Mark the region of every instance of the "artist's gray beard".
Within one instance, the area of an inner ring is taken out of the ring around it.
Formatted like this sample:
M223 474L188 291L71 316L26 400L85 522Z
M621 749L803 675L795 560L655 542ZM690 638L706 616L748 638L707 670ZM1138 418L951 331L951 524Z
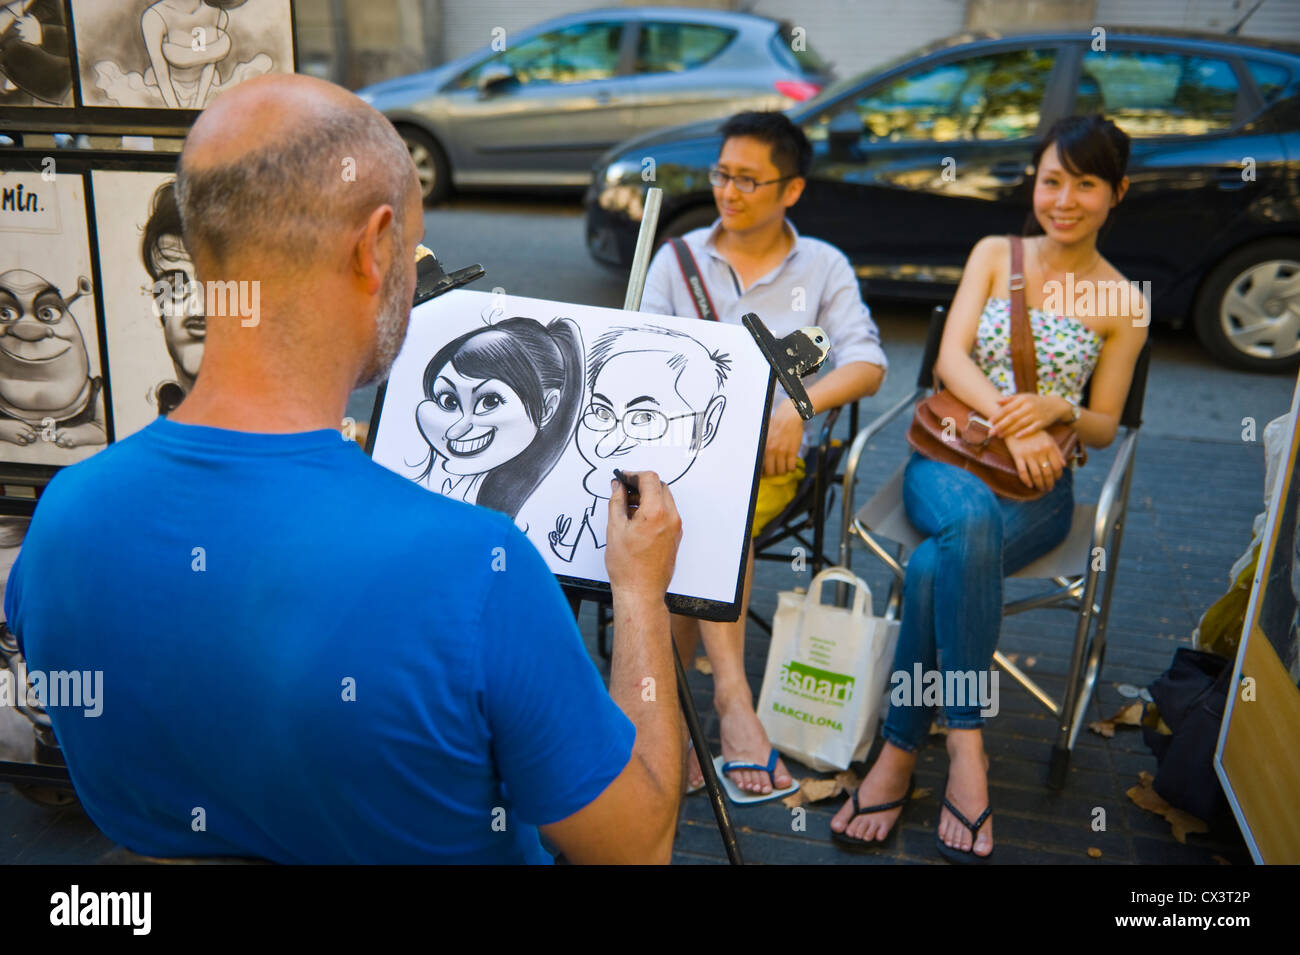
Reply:
M411 302L402 300L403 274L401 266L394 267L385 278L382 293L382 305L376 317L376 343L371 372L357 387L362 387L386 380L404 341L411 307Z

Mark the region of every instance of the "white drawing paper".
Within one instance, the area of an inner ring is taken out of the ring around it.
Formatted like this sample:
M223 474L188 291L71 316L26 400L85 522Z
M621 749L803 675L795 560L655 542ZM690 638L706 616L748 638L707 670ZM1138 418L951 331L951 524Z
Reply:
M653 470L669 483L684 529L669 593L695 599L733 604L747 544L750 502L765 411L770 369L745 329L732 325L457 289L417 307L388 382L372 454L377 462L435 492L507 513L527 535L557 575L608 583L604 562L610 488L615 468L630 472Z
M0 460L13 463L61 466L81 460L106 445L105 405L98 329L88 236L84 180L81 175L30 172L0 172Z
M120 440L174 409L193 386L202 356L206 331L202 294L182 239L174 195L173 173L97 170L91 173L100 266L115 438Z

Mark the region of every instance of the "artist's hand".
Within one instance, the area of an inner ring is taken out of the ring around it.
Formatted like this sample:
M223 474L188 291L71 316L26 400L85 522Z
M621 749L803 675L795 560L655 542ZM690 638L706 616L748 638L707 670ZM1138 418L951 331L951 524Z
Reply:
M803 421L791 401L785 399L777 407L773 413L769 422L764 455L763 476L776 476L795 471L803 435Z
M1071 412L1069 404L1064 398L1054 395L1047 396L1023 393L999 398L1000 407L991 420L994 435L1001 437L1025 437L1035 432L1040 431L1061 420Z
M629 514L626 489L615 479L611 484L605 562L614 596L648 600L661 604L669 586L682 533L681 522L669 488L651 471L625 473L638 486L639 506Z
M1016 464L1021 481L1030 487L1045 491L1050 490L1063 473L1065 462L1058 445L1045 431L1040 430L1022 438L1008 437L1004 440Z

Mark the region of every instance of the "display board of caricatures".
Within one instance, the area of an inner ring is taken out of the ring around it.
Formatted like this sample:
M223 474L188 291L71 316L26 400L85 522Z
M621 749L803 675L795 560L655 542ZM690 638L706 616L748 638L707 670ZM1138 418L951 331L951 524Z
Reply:
M43 150L0 148L0 470L5 488L14 480L40 487L59 467L75 463L176 408L195 382L206 330L202 298L182 239L174 194L174 154L52 148ZM54 129L72 134L180 135L217 94L255 76L296 71L292 0L0 0L0 132L19 140L23 133Z
M13 118L9 108L67 109L78 123L104 122L111 113L131 109L130 124L175 127L178 117L184 123L222 91L257 75L294 72L296 63L293 4L288 0L0 0L0 121Z

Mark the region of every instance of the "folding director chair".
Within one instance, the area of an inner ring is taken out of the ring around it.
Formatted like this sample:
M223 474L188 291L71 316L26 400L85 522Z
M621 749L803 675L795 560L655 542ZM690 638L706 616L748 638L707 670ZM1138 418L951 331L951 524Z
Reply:
M1140 354L1122 416L1118 448L1096 504L1076 502L1071 528L1064 543L1012 576L1016 578L1050 581L1054 586L1032 596L1004 603L1004 616L1036 609L1060 609L1074 613L1077 619L1064 697L1059 703L999 650L993 656L999 666L1057 718L1057 736L1051 755L1048 783L1054 790L1064 788L1069 760L1102 666L1110 602L1119 559L1145 391L1150 349L1149 342ZM907 520L902 495L904 464L855 512L854 492L862 456L872 440L929 393L947 312L942 306L933 310L916 389L855 435L844 465L839 564L849 568L855 538L887 566L893 575L885 615L896 619L901 611L903 580L908 556L924 539ZM894 542L893 553L883 541ZM1104 560L1092 559L1100 552Z
M827 411L818 434L818 443L807 455L805 474L789 504L762 528L754 540L755 559L788 563L792 557L790 541L795 541L806 550L813 575L835 562L833 556L826 551L825 526L835 504L835 491L844 481L839 467L845 456L846 446L843 441L832 436L842 410L849 409L849 434L856 434L859 426L859 402ZM603 658L610 658L609 627L612 622L612 605L607 601L597 602L597 648ZM748 617L766 632L771 634L771 624L750 608Z

